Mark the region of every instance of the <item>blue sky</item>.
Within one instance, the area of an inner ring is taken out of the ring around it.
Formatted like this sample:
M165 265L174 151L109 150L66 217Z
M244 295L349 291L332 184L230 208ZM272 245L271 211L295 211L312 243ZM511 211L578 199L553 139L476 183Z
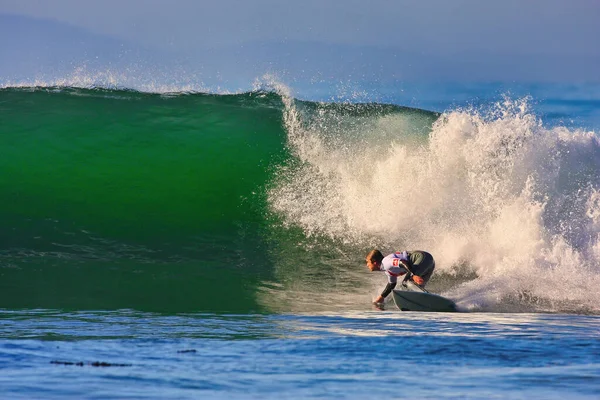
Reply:
M164 0L0 0L0 14L16 15L51 20L56 26L68 25L97 36L91 47L98 46L101 38L110 43L143 48L146 53L167 54L172 63L201 66L206 76L245 74L250 76L267 67L281 69L292 75L304 73L306 79L316 76L367 76L375 79L518 80L600 81L600 46L596 43L600 35L600 0L506 0L500 1L466 0L361 0L305 0L298 2L270 0L238 1ZM18 60L28 51L32 53L31 42L16 51L20 37L13 37L11 58ZM44 45L60 47L60 42ZM86 54L95 54L93 47ZM49 35L44 31L40 40ZM74 47L66 42L64 48Z

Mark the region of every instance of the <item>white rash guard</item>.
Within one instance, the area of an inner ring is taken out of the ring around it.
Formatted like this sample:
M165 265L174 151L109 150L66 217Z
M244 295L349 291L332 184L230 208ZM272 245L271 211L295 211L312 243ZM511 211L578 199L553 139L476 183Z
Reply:
M383 258L381 265L381 270L385 272L389 283L396 283L398 277L403 275L408 272L400 261L408 261L408 254L405 250L404 252L396 252L389 255Z

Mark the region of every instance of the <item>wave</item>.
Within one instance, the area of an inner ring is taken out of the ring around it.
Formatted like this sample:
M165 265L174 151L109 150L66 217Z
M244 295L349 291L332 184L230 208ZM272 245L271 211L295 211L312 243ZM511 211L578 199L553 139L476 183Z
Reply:
M272 246L293 241L291 233L275 239L278 225L267 201L267 190L279 168L292 162L284 116L293 109L307 117L326 110L345 118L366 118L410 112L400 107L374 104L334 105L299 101L280 91L256 91L230 95L186 92L156 94L130 90L57 86L11 87L0 90L0 102L3 116L2 155L0 162L0 240L0 265L4 273L6 288L0 298L0 307L129 308L175 311L207 310L236 311L263 310L255 297L259 277L269 280L279 260L269 258Z
M203 93L201 88L139 91L106 85L8 86L0 91L0 106L4 120L0 169L1 264L7 288L0 300L3 307L128 308L174 311L252 312L363 309L382 284L383 277L365 272L363 257L372 246L387 251L406 248L428 249L436 258L437 270L429 288L456 300L464 310L509 311L600 312L595 289L600 279L600 150L596 132L547 126L529 109L529 99L507 99L485 107L434 112L378 103L328 103L297 100L284 85L270 83L265 90L227 94Z

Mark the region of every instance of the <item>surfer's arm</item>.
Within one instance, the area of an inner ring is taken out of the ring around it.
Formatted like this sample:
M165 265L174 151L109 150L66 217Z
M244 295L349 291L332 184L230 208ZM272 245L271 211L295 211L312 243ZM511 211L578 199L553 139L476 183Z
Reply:
M408 261L402 260L401 261L401 262L406 270L413 276L409 277L417 284L419 285L423 285L425 283L424 282L423 278L419 276L414 274L412 271Z
M391 292L395 287L396 286L396 282L388 282L388 283L383 291L380 296L375 299L374 303L382 303L384 300Z

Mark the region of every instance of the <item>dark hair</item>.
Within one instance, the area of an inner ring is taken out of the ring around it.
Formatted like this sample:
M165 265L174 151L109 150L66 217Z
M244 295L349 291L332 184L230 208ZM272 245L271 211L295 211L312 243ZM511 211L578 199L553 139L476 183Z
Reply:
M374 249L367 254L366 258L370 260L371 262L376 261L377 263L381 263L383 259L384 258L382 253L379 250L375 249Z

